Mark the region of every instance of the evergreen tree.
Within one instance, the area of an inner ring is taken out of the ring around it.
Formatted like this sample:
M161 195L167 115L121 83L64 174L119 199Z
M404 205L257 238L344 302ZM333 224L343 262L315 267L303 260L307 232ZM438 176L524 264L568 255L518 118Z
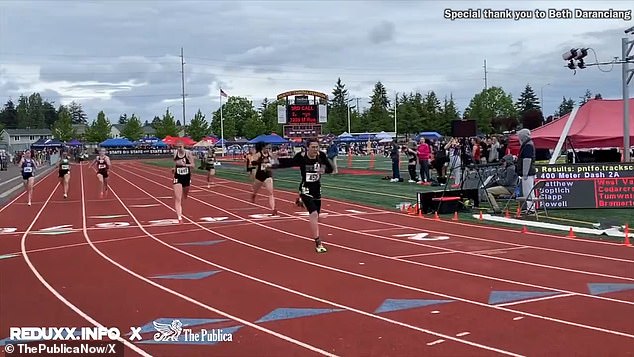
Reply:
M562 101L556 114L558 117L562 117L571 112L575 105L574 99L573 101L572 98L568 99L564 96Z
M211 130L210 125L206 122L204 114L199 109L192 120L190 122L188 128L187 126L186 134L196 141L200 141L205 137L211 134Z
M10 129L14 129L18 128L18 113L15 105L12 100L9 100L0 111L0 122L5 128Z
M156 131L156 136L160 138L164 138L167 136L178 136L178 128L174 119L174 117L167 108L166 112L161 119L154 124L154 127Z
M52 128L53 136L59 140L63 142L67 142L71 140L76 136L76 132L72 125L72 120L71 115L67 109L63 105L58 113L58 118L55 122Z
M372 96L370 98L370 108L367 113L366 117L368 125L367 130L372 132L387 131L393 130L393 121L391 121L391 116L389 112L390 102L387 95L387 91L383 84L379 81L375 85Z
M328 119L325 132L332 133L336 135L340 135L344 132L348 131L348 91L339 77L332 92L333 96L329 104L328 113Z
M131 141L137 141L143 137L144 135L140 119L135 116L137 115L133 114L129 119L126 114L126 123L121 131L121 135Z
M540 109L540 103L531 86L527 84L524 90L520 95L516 103L516 107L517 111L520 116L526 112L533 109Z
M94 143L99 143L111 137L111 130L112 126L109 120L103 111L100 111L97 116L97 119L87 128L85 136L88 141ZM72 112L71 115L72 118Z

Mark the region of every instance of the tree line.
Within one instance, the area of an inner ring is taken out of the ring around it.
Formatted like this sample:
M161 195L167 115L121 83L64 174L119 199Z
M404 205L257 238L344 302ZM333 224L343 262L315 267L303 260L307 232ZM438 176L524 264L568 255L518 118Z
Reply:
M573 99L564 97L557 111L544 119L540 102L530 85L526 86L516 101L501 87L487 88L476 94L461 114L452 96L440 98L434 91L401 93L393 101L388 97L386 88L380 81L375 84L368 106L362 110L355 99L350 97L340 77L335 84L328 106L328 117L322 131L338 135L348 130L348 118L350 118L350 132L363 132L394 131L394 109L396 105L397 129L398 134L412 134L424 131L436 131L444 135L450 135L452 119L476 119L479 131L485 134L498 133L523 127L533 129L571 112L576 103ZM23 95L18 98L17 105L10 98L0 111L0 129L49 128L56 139L67 141L77 138L91 142L99 142L110 138L112 123L103 111L99 112L96 119L89 124L87 116L80 103L75 102L55 107L54 102L43 99L38 92L27 96ZM271 101L266 97L259 108L254 107L253 102L244 97L232 96L222 106L225 138L241 137L252 138L258 135L271 132L282 133L283 126L277 123L277 106L286 103L282 101ZM124 113L119 116L118 124L123 125L121 135L135 142L144 136L143 127L149 125L154 129L156 137L177 136L182 131L196 141L212 134L221 135L220 108L212 113L211 123L207 120L200 108L184 127L168 109L162 116L156 116L150 121L142 121L137 115ZM594 94L587 90L578 103L582 105L592 98L601 99L601 94ZM86 124L85 134L78 135L75 124Z

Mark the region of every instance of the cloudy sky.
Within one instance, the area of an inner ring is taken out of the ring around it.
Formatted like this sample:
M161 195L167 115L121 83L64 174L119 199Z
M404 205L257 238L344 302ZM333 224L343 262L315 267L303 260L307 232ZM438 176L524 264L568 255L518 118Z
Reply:
M607 98L621 97L620 65L593 67L575 73L565 67L561 54L572 47L591 47L601 61L610 61L621 54L621 39L634 22L621 19L588 20L527 19L523 20L463 19L452 21L444 18L444 10L483 9L503 10L568 9L623 10L632 9L630 1L471 1L457 2L435 1L229 1L52 1L0 1L0 102L37 91L46 98L62 105L74 100L81 103L92 121L102 109L114 123L122 113L136 113L143 120L150 120L169 108L182 120L180 49L184 49L185 67L186 115L188 121L199 108L210 118L219 105L219 87L230 95L249 97L257 106L261 100L291 89L310 89L331 93L337 78L341 77L352 97L366 102L376 81L382 81L390 93L434 90L441 98L452 93L462 112L474 94L485 86L483 62L486 58L488 86L502 86L516 98L526 84L530 84L538 96L543 91L546 115L554 112L564 96L577 99L588 89ZM586 62L595 62L595 53L591 51Z

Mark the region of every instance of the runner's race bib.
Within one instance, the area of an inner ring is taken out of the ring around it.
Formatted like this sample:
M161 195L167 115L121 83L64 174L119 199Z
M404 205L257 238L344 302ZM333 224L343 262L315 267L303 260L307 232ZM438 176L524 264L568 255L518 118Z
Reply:
M319 180L320 176L318 173L306 173L306 182L316 182Z
M185 175L189 174L189 168L185 167L180 167L176 168L176 173L179 175Z
M104 164L98 164L98 168L99 170L106 169L106 165Z
M33 168L31 167L24 167L23 172L26 173L31 173L33 170Z
M61 169L64 170L69 170L70 168L70 166L66 164L62 165L61 164Z

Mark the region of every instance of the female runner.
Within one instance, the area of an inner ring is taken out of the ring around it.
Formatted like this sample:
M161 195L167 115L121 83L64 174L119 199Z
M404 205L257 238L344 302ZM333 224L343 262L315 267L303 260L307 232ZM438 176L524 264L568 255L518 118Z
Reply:
M109 158L106 154L106 149L100 147L99 154L96 158L91 165L91 167L95 165L97 166L97 176L100 183L100 198L103 198L107 194L108 188L108 172L111 167L111 162Z
M299 190L301 201L309 213L309 225L316 244L316 252L322 253L327 251L320 239L319 232L319 215L321 207L321 175L325 173L329 174L333 172L333 167L326 154L320 151L318 139L312 138L308 140L308 147L307 151L298 153L292 158L280 158L274 168L300 167L301 177L302 177Z
M68 193L70 177L70 161L68 156L63 156L63 158L59 163L58 167L59 171L59 177L60 181L63 185L64 194L64 198L68 198Z
M28 195L28 205L31 206L31 203L34 185L34 172L37 167L36 161L32 158L30 150L26 150L23 154L18 165L21 169L21 173L24 181L24 185Z
M180 140L177 144L177 149L174 158L175 167L172 169L173 175L173 185L175 204L175 208L179 223L182 223L182 200L187 198L189 189L191 182L191 171L195 166L195 159L191 151L184 149L184 143Z
M208 185L207 183L207 188L210 188L210 186L212 182L212 177L215 176L215 164L216 160L215 153L215 149L212 147L210 147L205 157L205 164L206 162L205 168L208 172L207 179Z
M254 181L253 185L252 202L255 202L257 194L263 185L264 186L269 195L269 203L273 216L277 215L275 204L273 181L271 169L272 165L272 158L270 155L271 145L269 144L259 142L255 144L255 148L256 152L253 156L252 163L255 167Z
M254 171L256 167L254 166L252 161L254 156L256 152L254 147L250 147L248 152L245 156L246 166L246 170L248 173L251 180L254 181L255 179L254 175Z

